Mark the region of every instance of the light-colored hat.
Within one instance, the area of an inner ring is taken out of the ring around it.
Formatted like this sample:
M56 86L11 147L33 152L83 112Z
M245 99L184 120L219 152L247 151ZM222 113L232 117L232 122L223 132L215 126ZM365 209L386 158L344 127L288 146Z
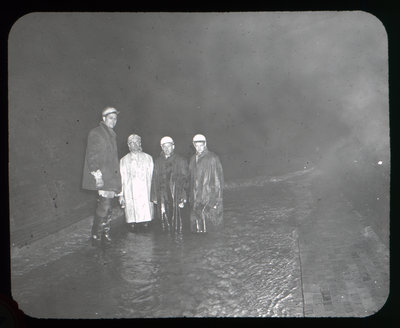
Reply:
M141 137L139 135L133 134L129 136L127 140L128 145L131 142L141 142Z
M200 134L196 134L193 138L193 142L206 142L206 139L204 135Z
M106 107L102 112L102 116L104 117L110 114L114 113L118 115L120 112L115 109L116 108L110 107Z
M170 143L174 144L174 142L172 138L168 136L165 136L161 139L160 144L161 146L166 143Z

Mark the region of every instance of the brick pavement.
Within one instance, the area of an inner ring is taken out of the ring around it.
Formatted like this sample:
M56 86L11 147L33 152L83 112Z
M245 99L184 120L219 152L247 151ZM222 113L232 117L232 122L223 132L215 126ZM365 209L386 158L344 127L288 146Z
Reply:
M299 222L299 243L304 301L304 316L309 317L366 317L378 311L385 304L389 291L389 252L370 227L365 225L365 221L359 213L353 210L351 204L344 199L342 195L331 192L330 194L322 195L315 199L315 205L310 215Z

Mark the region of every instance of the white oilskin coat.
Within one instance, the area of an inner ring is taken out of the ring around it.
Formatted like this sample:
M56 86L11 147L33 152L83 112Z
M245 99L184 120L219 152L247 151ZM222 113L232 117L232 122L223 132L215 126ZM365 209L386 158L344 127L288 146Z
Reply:
M130 152L120 160L120 169L122 184L122 190L125 203L125 215L127 223L135 223L152 221L153 215L153 205L150 201L151 184L154 164L151 156L143 152Z

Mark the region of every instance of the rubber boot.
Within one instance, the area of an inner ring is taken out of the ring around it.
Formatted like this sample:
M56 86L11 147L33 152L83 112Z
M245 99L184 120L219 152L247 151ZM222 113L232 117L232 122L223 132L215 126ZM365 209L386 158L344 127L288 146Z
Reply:
M101 225L102 227L102 238L105 243L106 244L110 244L112 240L111 239L110 235L111 221L111 215L108 215L103 221Z
M96 214L93 219L93 223L91 231L91 240L92 246L96 247L100 246L101 240L101 218L99 218Z

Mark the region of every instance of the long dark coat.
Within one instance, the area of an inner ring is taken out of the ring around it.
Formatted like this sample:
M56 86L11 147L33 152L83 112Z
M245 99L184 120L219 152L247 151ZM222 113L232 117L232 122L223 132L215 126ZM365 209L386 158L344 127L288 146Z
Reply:
M174 153L169 158L165 158L163 151L155 162L152 180L151 197L151 201L157 201L157 216L161 219L164 229L164 225L169 226L173 229L179 231L182 229L182 222L179 204L183 200L187 201L188 199L186 191L188 187L188 165L186 160L178 154ZM161 215L161 204L164 204L166 211L166 216L164 219Z
M88 136L82 183L82 188L90 190L101 190L114 191L118 193L121 191L121 179L116 140L116 133L105 125L102 120L98 126L90 131ZM96 187L95 177L90 172L99 170L102 172L102 177L105 185L101 187Z
M207 225L218 226L223 223L223 193L224 179L222 166L218 156L214 153L206 149L199 157L196 164L196 155L193 155L190 161L189 167L190 175L190 193L191 213L190 217L191 225L191 230L195 232L206 232L207 228Z

